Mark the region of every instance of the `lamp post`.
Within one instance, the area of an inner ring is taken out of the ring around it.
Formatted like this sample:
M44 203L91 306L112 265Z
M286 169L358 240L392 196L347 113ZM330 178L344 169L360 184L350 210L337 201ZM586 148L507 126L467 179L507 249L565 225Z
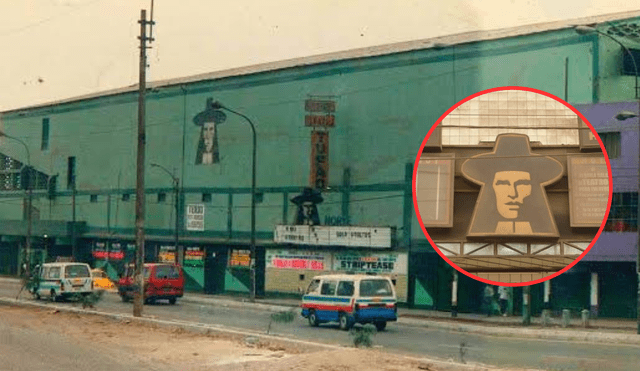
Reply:
M27 175L28 179L26 183L27 185L26 189L27 197L27 230L25 247L26 263L25 275L29 278L30 268L31 240L32 224L32 212L31 208L32 202L32 175L30 157L30 153L28 147L24 141L16 137L8 135L2 131L0 131L0 137L5 137L16 141L23 145L25 149L27 156Z
M252 173L251 196L251 222L250 245L250 275L251 285L250 300L254 302L256 294L256 272L255 263L256 257L255 234L256 204L256 143L257 141L255 127L251 120L246 116L223 105L220 102L216 101L211 103L207 109L220 110L225 110L235 114L245 119L251 126L253 143L252 148Z
M175 263L180 263L179 257L181 256L178 245L179 243L179 186L180 182L178 177L174 176L171 172L164 167L160 165L155 163L151 163L150 166L154 167L158 167L164 171L172 178L173 182L175 198L175 210L176 214L175 221L175 233L174 237L175 251Z
M638 113L623 111L617 114L615 118L620 121L635 117L639 117L638 128L638 167L638 186L640 187L640 103L638 79L638 70L636 61L630 50L614 37L610 35L600 31L593 27L585 26L575 26L575 31L580 34L587 34L596 33L607 37L622 47L629 55L633 64L635 72L635 98L638 103ZM639 223L640 213L640 188L638 190L638 197L636 223L636 229L637 237L636 241L638 253L636 263L637 285L637 334L640 334L640 227Z

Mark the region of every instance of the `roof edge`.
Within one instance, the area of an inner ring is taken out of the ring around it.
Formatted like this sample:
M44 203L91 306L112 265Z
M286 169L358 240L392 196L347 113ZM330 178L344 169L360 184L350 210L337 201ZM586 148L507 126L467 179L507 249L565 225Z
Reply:
M581 25L592 25L610 21L630 19L640 17L640 11L629 11L567 20L546 22L514 27L490 30L472 31L456 34L417 40L407 41L328 53L245 66L205 73L161 80L147 82L147 89L156 89L173 87L197 82L249 75L298 67L303 66L318 65L326 63L388 55L432 48L442 44L450 46L490 40L494 40L559 30ZM57 105L74 103L97 98L130 93L138 90L140 84L136 83L128 86L96 92L35 105L1 111L0 114L16 113L22 111L45 108Z

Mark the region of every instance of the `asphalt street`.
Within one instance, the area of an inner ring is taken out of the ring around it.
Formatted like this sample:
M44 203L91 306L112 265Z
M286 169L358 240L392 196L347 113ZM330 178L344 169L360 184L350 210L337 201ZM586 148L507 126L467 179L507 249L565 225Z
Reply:
M556 370L595 370L606 369L610 371L622 370L637 371L640 363L640 345L630 345L512 338L458 332L394 323L390 323L386 330L377 334L374 339L374 344L394 352L415 356L478 363L503 367L521 367ZM251 330L266 333L271 313L253 307L249 304L239 307L228 307L204 304L179 300L175 306L164 302L144 306L144 315L160 319L186 321L222 326L229 328ZM287 337L348 346L352 344L348 333L340 330L334 325L327 324L316 328L309 326L304 318L298 315L292 324L273 323L270 332ZM134 306L130 303L123 303L116 294L106 294L95 310L113 313L131 314ZM0 296L15 298L18 287L4 283L0 287ZM77 304L67 302L48 305L72 306Z

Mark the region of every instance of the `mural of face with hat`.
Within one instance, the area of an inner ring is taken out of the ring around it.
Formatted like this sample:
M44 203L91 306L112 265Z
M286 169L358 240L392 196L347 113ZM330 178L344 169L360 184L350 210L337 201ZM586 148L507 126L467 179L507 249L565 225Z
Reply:
M474 156L463 163L461 171L464 177L481 186L480 191L468 233L468 237L509 236L517 235L531 237L559 237L558 230L549 206L544 187L559 180L563 172L563 166L559 161L550 157L532 154L528 136L523 134L502 134L497 136L493 152Z
M219 150L218 145L217 128L218 124L224 121L224 118L219 115L224 115L221 111L210 109L212 99L208 99L205 110L196 115L193 121L195 125L201 127L195 162L196 165L203 164L215 164L220 162Z

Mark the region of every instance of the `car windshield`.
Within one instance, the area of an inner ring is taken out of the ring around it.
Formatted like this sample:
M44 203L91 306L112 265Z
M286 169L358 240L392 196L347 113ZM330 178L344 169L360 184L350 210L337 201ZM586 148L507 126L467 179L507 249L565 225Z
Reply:
M360 283L360 296L366 297L377 296L392 296L392 289L390 284L388 280L375 279L370 279L368 280L362 280Z
M85 265L70 265L65 268L65 278L91 277L90 276L90 272L87 266Z

